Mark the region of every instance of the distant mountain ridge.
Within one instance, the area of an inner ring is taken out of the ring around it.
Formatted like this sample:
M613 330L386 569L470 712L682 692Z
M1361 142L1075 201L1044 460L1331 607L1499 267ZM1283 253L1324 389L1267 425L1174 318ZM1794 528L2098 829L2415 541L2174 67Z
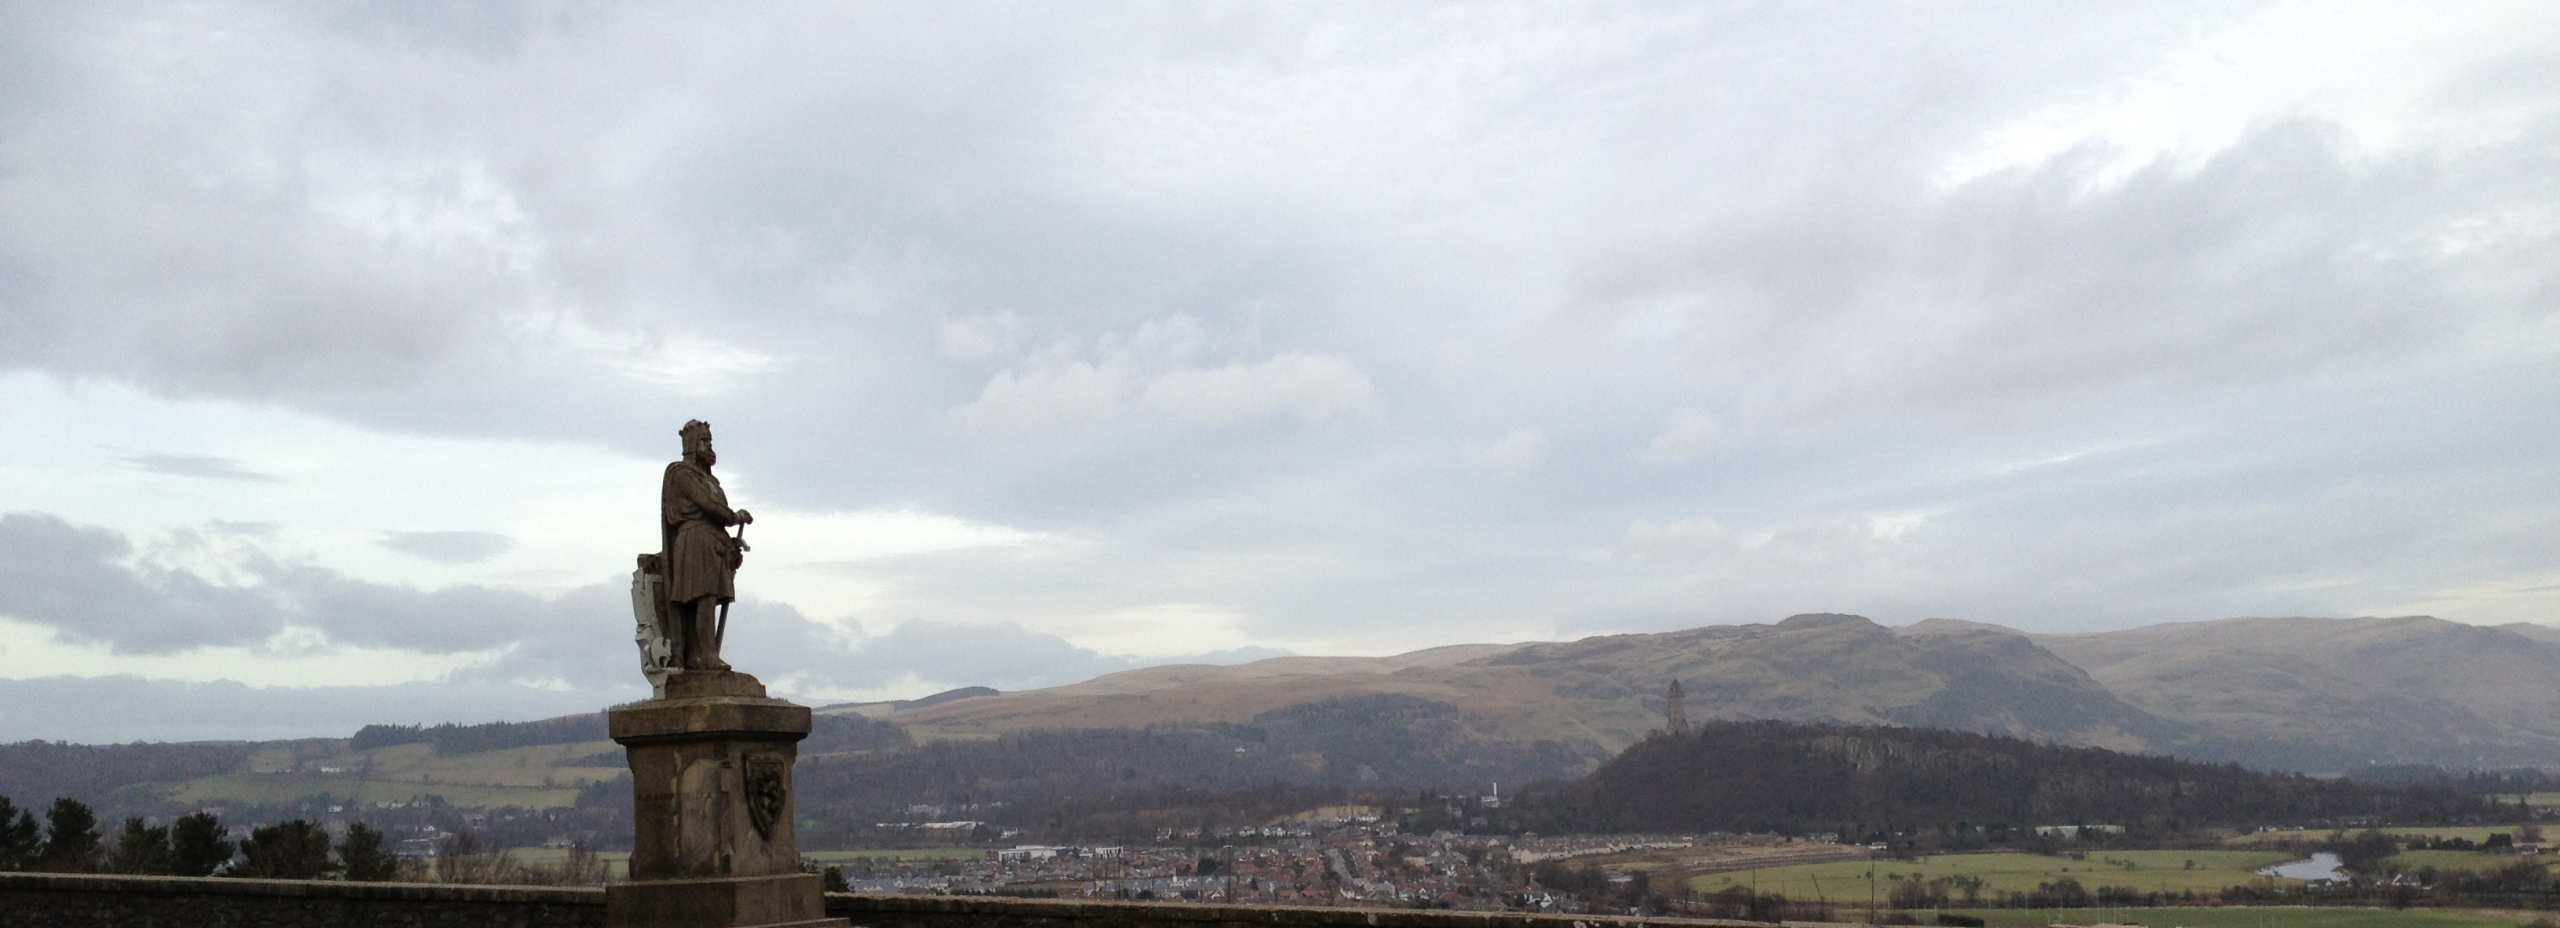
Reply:
M2154 714L2187 722L2210 739L2193 753L2293 769L2338 770L2370 764L2414 763L2482 767L2546 764L2560 759L2560 631L2536 626L2476 627L2429 617L2333 619L2292 617L2176 623L2101 634L2033 636L2036 643L2080 667L2128 702Z
M1596 764L1663 724L1661 692L1671 679L1684 683L1689 718L1930 727L2315 773L2394 763L2500 766L2560 763L2560 717L2544 708L2560 703L2560 630L2537 626L2479 627L2425 617L2350 619L2245 618L2076 635L2035 635L1996 625L1941 618L1893 629L1853 615L1806 614L1776 622L1510 645L1460 645L1383 658L1286 657L1234 666L1178 665L1123 672L1068 686L957 699L911 708L863 707L866 714L905 726L920 739L985 738L1018 731L1246 723L1271 709L1329 699L1395 694L1458 706L1488 737L1569 745Z
M1268 787L1478 790L1587 773L1664 726L1664 687L1681 680L1693 722L1771 721L1841 727L1930 728L2302 772L2368 772L2402 765L2464 767L2560 766L2560 632L2539 626L2473 627L2422 617L2362 619L2255 618L2165 625L2101 634L2033 635L1991 624L1939 619L1892 629L1852 615L1806 614L1780 621L1550 642L1451 646L1389 657L1288 657L1241 665L1152 667L1038 691L961 688L918 700L824 707L801 750L811 801L825 800L835 827L894 820L910 806L1005 802L1026 809L1105 791L1248 791ZM0 793L21 798L72 795L154 815L222 802L249 809L329 797L373 803L439 796L459 807L571 808L581 816L628 808L601 790L619 774L620 756L594 712L518 724L370 726L347 739L82 746L34 742L0 746Z

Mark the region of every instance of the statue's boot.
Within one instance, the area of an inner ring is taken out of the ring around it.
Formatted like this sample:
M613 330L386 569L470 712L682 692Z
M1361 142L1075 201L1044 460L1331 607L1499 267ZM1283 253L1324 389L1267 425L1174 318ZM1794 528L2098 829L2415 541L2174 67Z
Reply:
M711 596L695 600L690 621L694 648L693 654L695 666L688 668L703 671L728 671L732 667L719 657L719 638L716 625L719 607Z

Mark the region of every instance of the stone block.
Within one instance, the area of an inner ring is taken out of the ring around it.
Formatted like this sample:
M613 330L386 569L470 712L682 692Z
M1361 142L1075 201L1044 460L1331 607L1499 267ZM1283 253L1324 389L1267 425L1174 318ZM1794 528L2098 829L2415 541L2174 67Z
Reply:
M826 918L819 876L794 872L788 875L643 881L607 885L606 891L609 928L703 928L707 926L753 926L757 928L844 925L846 920Z
M632 882L611 887L607 907L610 928L734 928L823 922L818 877L801 873L796 841L792 773L798 743L811 729L809 709L765 696L761 683L742 673L683 673L668 684L668 696L615 710L608 716L612 737L626 747L635 793L635 843L629 867Z

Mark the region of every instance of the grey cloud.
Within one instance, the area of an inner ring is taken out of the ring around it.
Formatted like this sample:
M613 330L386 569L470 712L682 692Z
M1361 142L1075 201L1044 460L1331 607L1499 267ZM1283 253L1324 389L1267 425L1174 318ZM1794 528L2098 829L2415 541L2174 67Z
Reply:
M518 53L527 37L545 28L575 27L579 18L578 11L520 0L491 0L487 2L430 4L363 1L332 5L320 12L330 27L382 46L458 53L484 60L501 59Z
M20 36L62 64L40 100L94 114L76 121L37 120L14 128L0 197L0 262L25 273L0 276L0 329L38 337L17 347L54 369L88 371L182 392L261 397L332 387L408 385L468 347L495 342L525 283L511 265L539 243L540 226L480 158L440 150L363 115L381 101L364 99L380 82L346 74L324 80L340 89L335 131L271 133L275 124L228 109L293 81L263 49L331 45L352 53L348 41L274 10L215 7L44 16ZM154 59L167 83L148 91L117 76L134 55ZM233 33L243 44L164 43L160 29ZM82 256L108 252L149 257L93 264ZM339 63L370 71L385 62L351 54Z
M1214 603L1237 614L1246 640L1352 642L1359 647L1677 628L1848 606L1886 620L1958 616L2044 630L2092 630L2250 614L2352 614L2405 608L2490 577L2505 585L2546 575L2536 540L2560 525L2560 509L2537 501L2553 487L2550 437L2463 442L2525 412L2482 401L2393 437L2404 458L2386 459L2323 440L2389 411L2399 385L2384 378L2278 416L2251 408L2149 434L2154 440L2029 468L1998 467L2030 456L1998 445L1939 455L1879 454L1892 440L1863 431L1781 456L1763 448L1715 462L1712 479L1654 475L1639 462L1572 461L1570 474L1523 474L1520 486L1437 478L1350 500L1341 486L1276 487L1209 505L1183 498L1080 524L1072 540L874 560L845 569L889 590L876 609L963 622L1090 615L1158 603ZM2034 438L2048 448L2090 448L2134 425L2106 418ZM1495 513L1456 525L1434 512L1448 500L1501 500ZM2475 613L2477 620L2532 620L2523 602ZM2462 481L2430 480L2452 455L2463 458ZM1597 471L1624 484L1598 491L1577 485ZM2483 390L2514 375L2479 371Z
M281 562L252 547L236 555L232 567L257 582L238 585L217 584L191 571L135 559L133 543L111 530L76 526L51 514L18 512L0 518L0 613L52 628L68 640L105 644L118 653L173 653L204 645L255 646L290 624L318 628L341 642L408 648L435 654L486 649L517 639L518 626L545 611L544 601L522 593L470 586L425 591L352 579L327 568Z
M1428 515L1438 503L1423 491L1346 498L1320 487L1269 488L1212 503L1166 503L1138 507L1114 519L1085 521L1073 539L872 560L845 569L890 591L876 607L884 615L926 615L956 626L995 626L1107 614L1168 603L1212 604L1232 616L1240 640L1345 642L1362 651L1546 632L1560 606L1602 596L1627 578L1596 578L1584 558L1554 558L1552 551L1602 531L1591 513L1549 522L1541 512L1526 525L1481 518L1461 532ZM1118 570L1119 564L1145 564L1144 570ZM1443 486L1440 493L1475 492ZM1481 474L1487 484L1506 479Z
M1075 681L1127 666L1053 636L1030 632L1017 625L964 625L927 621L909 621L882 635L866 641L843 676L850 682L880 685L896 682L902 674L913 673L930 681L1015 689Z
M258 481L274 481L276 477L247 469L240 461L224 457L159 453L146 453L129 457L131 462L147 470L158 473L199 478Z
M264 589L217 586L189 572L122 563L133 552L130 542L113 531L75 526L58 517L41 513L19 512L0 516L0 614L53 628L67 640L104 643L120 653L171 653L202 645L258 642L282 627L284 616Z
M2495 216L2516 200L2560 201L2551 173L2512 161L2560 133L2560 121L2545 120L2518 140L2476 156L2351 157L2351 142L2332 127L2299 120L2264 126L2194 170L2164 159L2111 183L2104 151L2080 151L1985 177L1939 195L1907 175L1855 178L1826 197L1705 231L1660 251L1607 258L1586 281L1582 311L1614 323L1629 313L1667 311L1685 329L1687 363L1710 383L1755 382L1761 407L1741 411L1765 432L1798 417L1826 420L1916 411L1959 420L2023 409L2042 415L2083 406L2092 394L2135 382L2179 394L2271 382L2461 346L2488 333L2522 331L2550 314L2551 271L2515 273L2514 256L2560 247L2552 231L2516 227L2483 248L2453 251L2430 239Z
M513 539L501 533L474 531L392 531L385 534L376 544L391 550L439 563L457 565L483 561L510 550L514 544Z
M119 653L173 653L204 645L256 646L288 625L320 629L334 642L438 654L495 651L494 659L459 670L449 684L486 695L526 683L594 694L614 692L638 679L628 587L613 583L593 584L549 598L467 585L424 590L362 581L317 566L280 564L252 549L234 565L259 581L246 586L218 586L185 571L129 563L135 547L119 534L39 513L0 515L0 614L50 627L71 641L103 643ZM1232 662L1279 654L1268 649L1246 649L1176 658L1147 659L1103 654L1016 626L910 621L880 636L866 637L807 619L788 605L748 596L734 605L725 656L771 681L797 680L814 687L870 689L919 680L938 685L952 681L1016 688L1071 682L1101 673L1175 661Z
M0 741L39 739L94 743L347 737L366 724L432 724L442 722L522 721L595 711L649 695L646 686L625 682L622 686L565 691L497 682L409 683L383 686L253 687L230 681L199 683L112 676L91 678L63 677L0 680Z
M1807 517L1776 524L1727 525L1708 520L1637 523L1622 540L1601 577L1613 582L1564 628L1677 627L1800 608L1854 603L1901 622L1944 615L2061 631L2116 629L2165 622L2271 614L2380 614L2426 599L2474 571L2493 576L2534 576L2543 568L2518 553L2528 538L2560 529L2560 515L2546 509L2495 525L2478 524L2459 506L2346 487L2275 503L2182 506L2147 515L2073 524L2055 530L1981 511L1938 515L1900 532L1881 532L1869 517Z
M638 679L638 653L632 638L634 624L628 587L624 584L602 583L573 589L549 600L524 602L519 609L494 613L504 624L476 642L457 642L462 650L506 647L505 653L493 662L460 670L454 679L495 685L523 682L568 686L581 691L600 691L628 685ZM805 652L793 655L794 660L809 660Z
M1403 633L1424 644L1563 626L1600 630L1833 609L1875 615L1960 614L2025 626L2307 611L2513 575L2552 499L2554 178L2546 54L2483 63L2426 105L2451 127L2498 108L2507 134L2473 150L2382 154L2313 120L2268 122L2205 160L2113 168L2090 148L1941 189L1935 171L2018 121L2137 83L2225 11L2151 5L1942 8L1581 8L811 7L744 14L687 7L230 7L164 10L33 6L0 40L0 365L190 396L247 397L387 431L593 443L661 459L683 417L710 418L756 496L807 511L909 506L1076 539L1076 547L894 559L862 568L893 589L865 624L929 623L873 640L743 602L740 652L854 685L909 673L979 684L954 640L991 639L1006 674L1117 666L1036 631L1046 618L1181 601L1230 609L1271 640ZM107 546L0 598L125 648L258 640L286 622L321 622L349 639L430 650L518 642L500 673L619 680L625 612L611 583L560 597L383 588L324 571L263 564L245 591L127 561L122 542L59 529ZM1112 426L990 447L950 415L1015 384L1002 425L1065 419L1057 372L1109 367L1107 344L1167 318L1197 319L1215 346L1104 385ZM1731 526L1732 546L1698 560L1617 558L1630 524ZM1470 466L1470 453L1509 433L1543 436L1535 463L1506 478ZM1987 478L1991 466L2139 440L2154 453ZM1875 512L1936 513L1897 547L1865 536ZM51 590L109 604L92 617L46 604ZM2269 524L2335 541L2290 547Z
M345 737L364 725L528 720L599 710L649 695L632 659L615 649L614 675L564 690L550 685L524 685L502 677L472 676L444 682L413 682L382 686L254 687L231 681L192 683L125 676L0 679L0 742L43 738L84 743ZM1138 662L1105 658L1006 629L941 626L901 635L864 660L871 668L828 681L843 684L857 678L895 684L911 671L925 686L947 688L968 681L1014 688L1072 682L1086 675L1142 665ZM733 632L748 649L746 665L770 682L814 658L808 654L781 655L753 644L773 630L739 616ZM1275 656L1277 652L1244 651L1202 656L1222 664ZM1064 656L1070 664L1043 671L1036 660ZM589 651L610 650L607 642L591 640L580 643Z
M1193 655L1145 658L1101 653L1016 624L909 620L875 636L811 620L789 605L748 595L733 604L722 656L734 665L754 673L783 693L799 689L868 690L906 686L932 690L972 684L1014 689L1064 684L1115 671L1167 663L1237 663L1287 653L1269 648L1232 649ZM627 590L600 585L575 591L552 603L515 651L497 664L472 671L473 678L493 681L559 679L585 686L611 684L635 672L636 656L629 646L629 600Z
M360 581L321 568L295 567L268 574L265 587L289 608L296 621L326 630L333 639L354 644L399 647L431 653L448 653L483 649L517 639L523 632L520 626L543 615L542 600L517 591L462 585L425 590Z
M1000 371L973 402L951 411L952 420L975 434L994 439L1092 430L1135 411L1191 426L1286 415L1311 424L1335 418L1376 418L1378 404L1372 381L1341 356L1286 353L1265 359L1232 361L1215 367L1190 364L1209 341L1198 320L1178 315L1146 322L1126 337L1105 336L1090 360L1064 343L1037 353L1028 366Z
M1013 623L976 624L911 619L883 634L862 640L833 667L817 671L820 678L844 687L871 688L900 684L910 677L937 687L984 685L1004 689L1025 689L1066 684L1117 671L1165 663L1236 663L1285 654L1272 649L1250 648L1187 656L1142 659L1123 655L1109 655L1076 646L1060 637L1029 630Z

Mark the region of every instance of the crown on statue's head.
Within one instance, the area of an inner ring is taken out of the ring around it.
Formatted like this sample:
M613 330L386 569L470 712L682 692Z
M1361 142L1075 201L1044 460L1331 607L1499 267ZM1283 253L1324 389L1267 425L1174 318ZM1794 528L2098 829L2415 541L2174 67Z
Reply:
M697 419L688 421L679 430L683 450L689 456L698 448L707 446L712 438L709 423Z

